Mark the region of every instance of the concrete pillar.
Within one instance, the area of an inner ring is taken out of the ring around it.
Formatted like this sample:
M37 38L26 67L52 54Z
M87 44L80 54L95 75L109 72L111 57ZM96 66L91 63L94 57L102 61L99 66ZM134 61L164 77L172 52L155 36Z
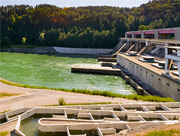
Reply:
M142 31L141 34L141 39L144 39L145 37L144 38L145 34L144 36L144 31Z
M132 34L132 38L135 38L135 35L133 31Z
M180 28L179 28L175 30L174 36L175 40L180 40Z
M155 33L154 34L155 39L159 39L159 35L158 30L154 30Z
M168 74L169 74L168 65L168 59L165 59L165 73ZM165 55L168 54L168 48L165 48ZM166 41L165 46L168 46L168 43Z
M177 62L177 63L179 75L179 80L180 78L180 61ZM180 58L180 50L177 50L177 56L179 56Z
M126 83L130 83L130 78L127 76L125 76L125 79Z
M168 59L165 59L165 73L168 74L169 74L168 63ZM167 49L167 48L166 47L166 49Z
M139 49L142 49L143 45L143 43L139 43Z
M125 34L125 38L128 38L128 36L126 32Z
M144 95L144 93L143 89L139 86L137 86L137 91L138 95Z

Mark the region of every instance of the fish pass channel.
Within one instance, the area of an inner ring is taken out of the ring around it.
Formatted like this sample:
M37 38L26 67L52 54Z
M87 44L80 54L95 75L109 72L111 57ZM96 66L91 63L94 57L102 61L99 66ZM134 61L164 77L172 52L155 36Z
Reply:
M0 77L6 80L21 84L33 85L38 86L45 86L51 88L80 89L98 90L103 91L107 90L108 91L113 91L116 93L129 95L127 94L136 94L135 90L129 85L125 81L122 77L118 76L105 75L91 74L71 73L71 67L92 67L96 68L101 67L101 63L97 61L97 60L94 56L86 55L57 55L53 54L43 55L34 54L12 53L0 53L1 59L0 68Z

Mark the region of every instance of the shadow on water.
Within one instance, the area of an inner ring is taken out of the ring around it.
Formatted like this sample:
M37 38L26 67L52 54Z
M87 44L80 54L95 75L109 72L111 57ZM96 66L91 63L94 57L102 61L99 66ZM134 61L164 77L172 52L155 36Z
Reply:
M98 134L96 130L88 131L82 131L74 130L70 130L70 134L73 135L82 135L86 134L86 136L98 136Z
M0 124L7 122L6 118L2 118L4 119L0 119Z

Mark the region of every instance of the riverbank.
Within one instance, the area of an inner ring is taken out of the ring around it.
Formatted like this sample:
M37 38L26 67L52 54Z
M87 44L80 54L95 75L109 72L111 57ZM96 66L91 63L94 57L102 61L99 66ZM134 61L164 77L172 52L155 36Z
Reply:
M24 53L41 54L71 54L88 55L93 55L104 54L108 53L113 50L111 49L103 49L87 48L75 48L59 47L33 47L35 46L25 47L27 46L23 47L20 46L18 47L3 48L2 47L1 52L9 52L20 53Z
M58 104L58 99L62 97L66 100L67 103L83 103L88 102L86 103L102 102L121 103L137 103L141 101L132 100L128 100L123 98L116 98L100 96L96 95L92 95L76 93L67 92L51 90L43 89L37 89L27 88L9 85L0 82L0 92L15 93L27 93L27 95L22 96L18 96L10 97L0 100L0 106L1 104L0 112L7 111L19 108L26 107L34 107L38 106L49 105Z
M90 103L99 102L123 103L135 103L140 102L136 100L139 100L149 101L158 102L174 102L174 100L170 98L163 98L155 96L151 96L131 95L126 95L116 94L112 92L104 91L103 92L99 91L82 90L78 89L66 90L68 89L59 89L43 87L30 86L26 85L22 85L7 81L3 79L0 79L0 92L13 93L26 93L27 95L18 96L6 98L7 99L0 100L1 107L0 112L19 108L23 107L27 107L58 104L58 99L62 97L66 100L67 103L82 103L86 102Z

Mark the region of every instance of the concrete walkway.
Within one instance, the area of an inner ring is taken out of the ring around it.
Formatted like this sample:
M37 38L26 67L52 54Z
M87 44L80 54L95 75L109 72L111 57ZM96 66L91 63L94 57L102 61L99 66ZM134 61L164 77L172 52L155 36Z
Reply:
M1 82L0 83L0 94L1 92L12 93L20 93L25 95L23 95L10 97L0 98L0 112L17 109L17 108L26 107L42 106L45 105L58 104L58 100L61 96L62 97L66 100L67 103L77 103L92 102L90 103L97 102L103 102L122 103L137 103L141 101L129 100L121 98L113 98L113 99L108 97L100 96L89 95L85 94L73 93L58 91L41 89L35 89L25 88L7 85Z

